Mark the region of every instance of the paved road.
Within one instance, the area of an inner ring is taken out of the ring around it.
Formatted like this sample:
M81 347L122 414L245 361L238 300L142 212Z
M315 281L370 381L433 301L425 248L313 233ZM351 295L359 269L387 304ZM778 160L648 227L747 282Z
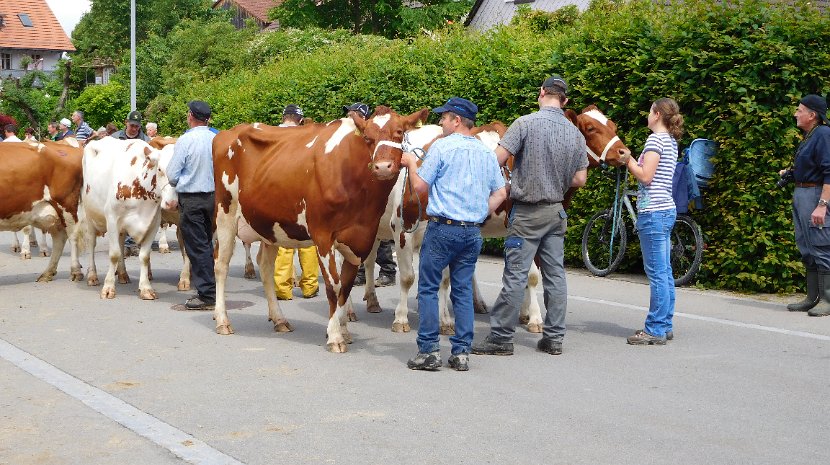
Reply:
M762 299L685 289L678 290L674 341L665 347L628 347L623 339L643 324L649 290L642 280L594 278L579 270L569 272L569 331L562 357L535 352L536 335L519 330L514 357L472 357L470 372L412 372L404 364L415 351L414 335L390 332L398 292L390 287L378 290L384 313L367 315L359 289L355 303L360 321L349 325L355 340L346 355L329 354L325 349L326 304L323 297L286 302L283 309L296 330L282 335L271 331L260 283L243 279L241 246L234 258L229 290L235 336L216 336L210 313L172 311L188 294L175 291L179 256L153 254L157 301L140 301L137 296L137 260L126 263L134 283L118 286L115 300L99 300L98 289L68 281L68 256L61 261L57 280L43 284L33 282L45 266L45 258L22 261L9 251L10 233L0 233L0 464L176 464L180 463L311 464L812 464L830 461L830 319L788 313L779 299ZM500 260L483 257L478 268L485 298L492 303L500 288ZM488 317L477 315L477 336L486 334ZM97 256L100 272L106 256L100 252Z

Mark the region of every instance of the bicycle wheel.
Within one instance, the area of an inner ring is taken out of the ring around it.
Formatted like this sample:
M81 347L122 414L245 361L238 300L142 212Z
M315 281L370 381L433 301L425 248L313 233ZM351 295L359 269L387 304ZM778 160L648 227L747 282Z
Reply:
M591 273L597 276L606 276L618 268L624 256L627 243L627 232L621 216L614 231L612 231L612 215L610 210L602 210L593 215L586 225L582 240L582 255L585 266Z
M701 230L698 224L688 215L682 214L678 216L671 235L671 262L673 274L675 281L675 286L679 287L690 283L699 269L702 260L703 246L703 238Z

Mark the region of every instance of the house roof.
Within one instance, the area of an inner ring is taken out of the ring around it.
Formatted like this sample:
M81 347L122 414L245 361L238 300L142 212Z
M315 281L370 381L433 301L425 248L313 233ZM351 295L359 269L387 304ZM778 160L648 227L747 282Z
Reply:
M284 1L281 0L229 0L229 2L237 5L237 6L264 23L269 23L268 15L268 11L279 5ZM218 3L222 3L226 0L218 0L214 2L214 9Z
M58 51L65 51L70 52L76 50L70 39L64 31L54 14L47 4L45 0L0 0L0 15L3 15L3 25L0 29L0 48ZM27 28L18 14L28 15L32 26Z
M550 11L554 11L568 5L575 5L581 10L585 10L590 4L590 0L480 0L476 0L472 8L465 21L465 26L470 26L475 29L486 30L494 27L500 24L509 24L520 5L526 5L535 10Z

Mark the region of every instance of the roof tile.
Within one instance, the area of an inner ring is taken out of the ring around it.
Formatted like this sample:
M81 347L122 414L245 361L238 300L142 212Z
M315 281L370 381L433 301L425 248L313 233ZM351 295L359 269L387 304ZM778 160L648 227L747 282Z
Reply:
M0 14L4 15L4 24L0 29L0 48L60 51L75 51L75 48L45 0L0 0ZM25 27L17 15L22 13L28 15L32 22L33 27Z

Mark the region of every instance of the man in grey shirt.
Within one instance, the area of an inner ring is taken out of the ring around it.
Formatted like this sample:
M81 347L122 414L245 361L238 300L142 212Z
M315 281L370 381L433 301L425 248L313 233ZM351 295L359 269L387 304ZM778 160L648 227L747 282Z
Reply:
M565 116L562 108L567 102L566 94L568 87L562 76L554 75L544 81L537 97L540 111L518 118L510 127L496 149L499 164L503 165L512 154L516 158L511 179L510 195L513 205L509 217L508 235L505 239L505 264L502 281L503 287L493 307L490 319L491 333L483 340L473 346L471 353L489 355L513 355L513 339L532 261L538 253L541 260L543 275L544 299L547 312L542 337L537 346L538 350L554 355L562 354L562 343L565 333L565 317L567 302L566 276L564 266L564 240L567 224L567 216L561 204L568 187L581 187L586 183L588 162L585 138Z
M115 132L112 137L123 140L132 139L140 139L146 142L150 142L150 138L145 134L141 128L142 120L142 116L140 112L136 111L131 111L125 121L125 129Z

